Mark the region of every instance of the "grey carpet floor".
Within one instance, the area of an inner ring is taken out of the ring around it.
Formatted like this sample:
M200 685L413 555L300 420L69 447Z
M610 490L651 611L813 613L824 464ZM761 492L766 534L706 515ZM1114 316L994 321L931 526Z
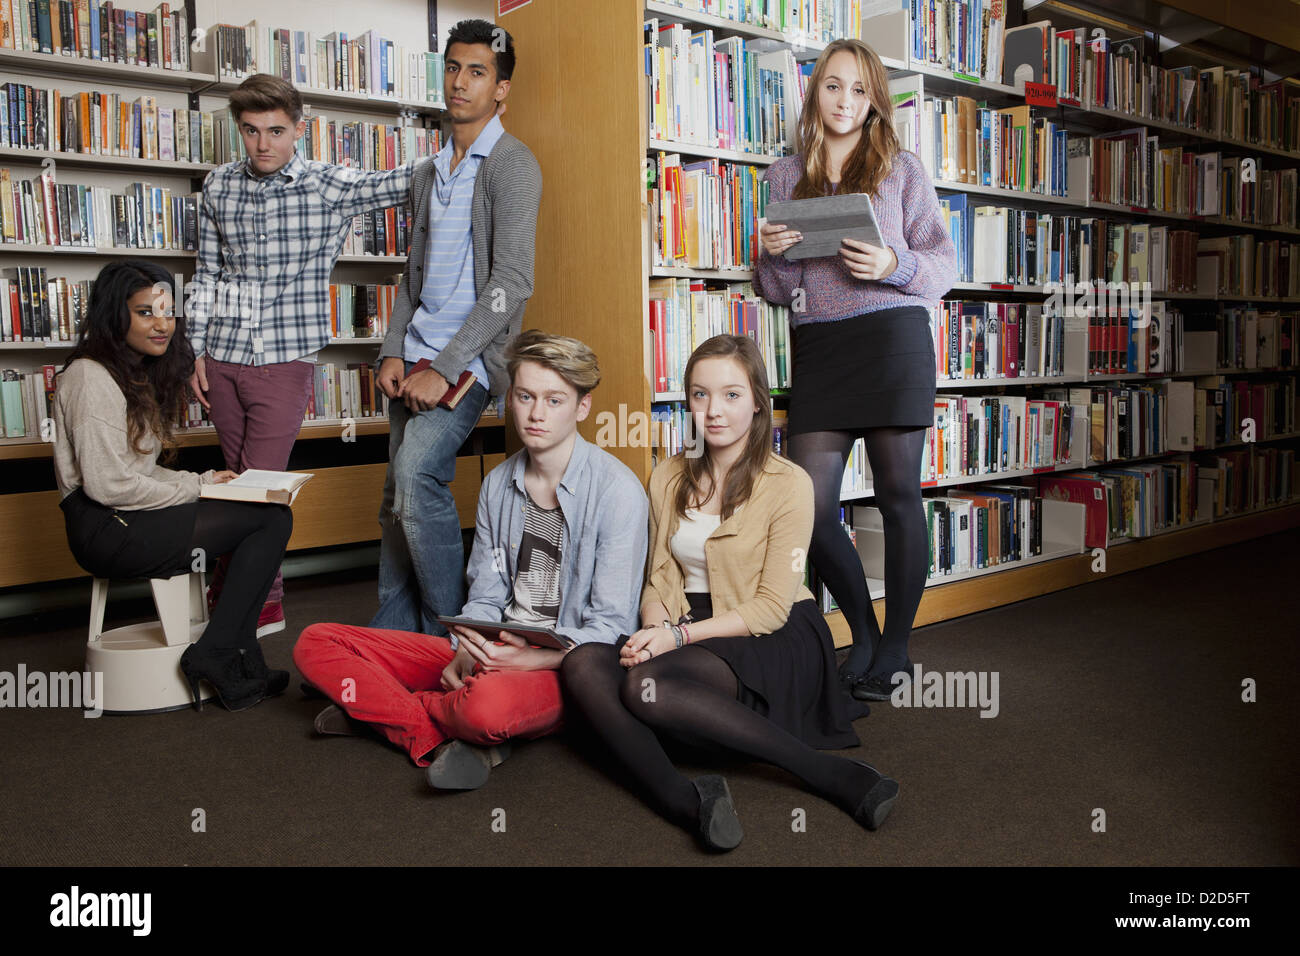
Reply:
M780 771L739 761L723 762L747 835L739 849L721 859L700 853L690 835L661 820L608 772L608 761L561 737L527 743L476 793L436 794L405 756L369 738L315 738L310 722L322 703L300 698L297 674L288 694L234 715L213 706L153 716L85 719L75 710L0 709L0 865L478 864L1293 865L1300 862L1297 673L1296 589L1300 535L1289 531L921 629L913 636L913 658L927 670L998 672L998 716L982 719L977 708L896 708L884 703L856 725L864 746L852 751L901 781L901 797L883 829L870 834ZM376 606L374 576L335 574L289 582L287 630L263 642L272 665L290 667L293 638L313 621L366 622ZM84 614L61 613L5 622L0 671L81 669L84 653ZM110 627L149 614L147 604L110 605ZM1242 702L1242 681L1256 681L1258 701ZM681 764L688 774L712 768L698 762Z

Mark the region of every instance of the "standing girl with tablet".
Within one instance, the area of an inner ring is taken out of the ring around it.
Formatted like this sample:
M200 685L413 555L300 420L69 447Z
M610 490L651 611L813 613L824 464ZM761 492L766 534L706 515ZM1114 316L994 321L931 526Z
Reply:
M651 557L640 609L641 629L616 645L586 643L567 654L560 676L580 715L632 775L647 798L665 817L696 833L708 849L734 848L743 836L725 779L712 774L691 780L675 770L657 734L716 747L782 767L872 830L883 822L898 794L898 784L862 762L817 752L857 745L850 721L864 711L837 689L831 633L802 579L813 509L811 484L803 470L772 452L770 394L763 361L751 338L725 335L708 339L690 356L685 375L689 406L702 443L659 464L649 480Z
M843 39L829 43L817 62L806 91L799 126L799 153L772 164L766 175L770 201L810 198L838 193L868 193L885 245L880 247L845 238L838 255L789 261L782 255L802 238L779 222L764 224L754 285L769 302L791 306L794 329L793 387L789 416L790 456L812 477L816 506L810 558L843 611L854 641L839 679L860 699L883 700L891 696L893 674L910 670L908 640L924 586L928 563L928 542L920 489L920 469L927 428L932 424L936 379L935 353L928 313L956 278L956 254L943 221L933 184L916 154L901 149L892 124L892 108L886 73L877 55L859 40ZM839 520L841 479L852 447L859 436L865 440L875 498L884 520L886 613L883 633L877 625L860 558Z
M165 269L145 261L125 261L106 265L95 280L83 331L56 383L54 462L70 549L81 568L98 577L168 577L191 570L197 550L210 557L232 552L226 586L200 639L184 651L179 664L192 689L196 709L201 707L200 680L211 684L228 710L241 710L287 687L288 671L269 670L256 638L257 618L282 558L293 525L288 506L199 499L200 485L234 479L234 471L196 473L165 468L157 462L162 449L174 450L173 429L185 407L194 357L184 333L184 319L173 314L173 277Z

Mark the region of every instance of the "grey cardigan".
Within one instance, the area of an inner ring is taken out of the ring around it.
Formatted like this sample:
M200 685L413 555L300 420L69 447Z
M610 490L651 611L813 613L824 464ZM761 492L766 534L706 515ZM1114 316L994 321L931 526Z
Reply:
M509 133L503 133L478 170L473 192L471 217L477 302L460 329L432 363L432 368L453 385L475 357L481 354L489 377L488 388L491 395L503 394L510 384L504 356L506 342L520 331L525 304L533 292L536 226L541 195L541 169L529 148ZM413 215L411 240L407 266L399 285L389 328L379 358L403 357L406 329L418 306L423 285L429 209L435 175L432 160L417 165L411 184L409 206Z

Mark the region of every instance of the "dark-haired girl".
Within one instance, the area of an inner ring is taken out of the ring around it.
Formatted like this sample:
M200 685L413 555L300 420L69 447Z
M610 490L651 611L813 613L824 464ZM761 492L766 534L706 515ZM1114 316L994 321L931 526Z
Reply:
M774 162L765 176L772 201L848 193L869 193L882 236L882 247L845 238L838 255L789 261L781 255L802 238L779 223L764 224L754 285L767 300L793 306L793 390L789 413L790 455L812 478L817 506L810 555L814 567L835 597L852 631L853 645L839 676L860 700L886 700L892 692L895 673L909 673L908 641L927 575L928 548L919 474L927 427L933 422L936 381L935 356L928 311L957 278L955 250L944 225L933 184L916 154L901 149L894 130L887 76L878 56L859 40L844 39L831 42L820 55L807 88L799 124L799 154ZM840 485L848 457L857 438L864 438L875 499L883 520L886 560L884 629L877 625L860 558L839 520Z
M568 653L561 667L562 681L583 719L614 753L662 815L697 834L707 848L723 850L735 847L743 836L725 779L714 774L690 780L675 769L657 734L714 746L783 768L872 830L883 821L898 794L898 784L861 762L817 752L858 744L850 720L864 710L838 691L830 632L803 580L804 559L812 526L812 486L805 472L771 451L771 401L763 360L751 338L716 335L692 354L685 372L689 405L701 444L658 465L649 485L651 558L640 609L642 628L618 645L585 644Z
M195 473L165 468L158 463L160 450L173 451L173 427L185 406L187 384L195 362L184 332L184 320L173 315L173 276L161 267L144 261L124 261L104 266L95 282L83 331L56 383L55 410L54 462L69 543L74 557L87 572L100 577L166 577L190 571L197 553L212 556L232 552L228 581L201 638L184 652L179 663L200 708L199 681L211 683L225 707L238 711L286 688L288 672L268 669L255 635L256 621L291 533L292 517L288 507L199 499L200 485L234 479L230 471Z

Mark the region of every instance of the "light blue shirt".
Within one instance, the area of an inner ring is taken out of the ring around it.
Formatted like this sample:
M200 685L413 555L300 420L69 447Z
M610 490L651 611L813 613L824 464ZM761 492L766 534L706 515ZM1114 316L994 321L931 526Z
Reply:
M559 616L554 630L579 642L615 643L621 635L637 631L648 542L648 499L639 479L620 460L577 435L574 448L556 491L564 522L561 551ZM513 595L526 514L525 472L529 455L524 448L496 467L484 479L477 505L475 539L467 570L468 596L460 615L480 620L501 621Z
M422 358L434 359L459 330L477 302L471 220L474 188L479 167L505 131L498 117L494 116L484 128L455 169L450 168L455 141L451 140L434 156L434 180L428 210L428 232L420 304L408 325L404 346L404 359L414 362ZM479 355L467 367L486 388L489 381L485 366Z

